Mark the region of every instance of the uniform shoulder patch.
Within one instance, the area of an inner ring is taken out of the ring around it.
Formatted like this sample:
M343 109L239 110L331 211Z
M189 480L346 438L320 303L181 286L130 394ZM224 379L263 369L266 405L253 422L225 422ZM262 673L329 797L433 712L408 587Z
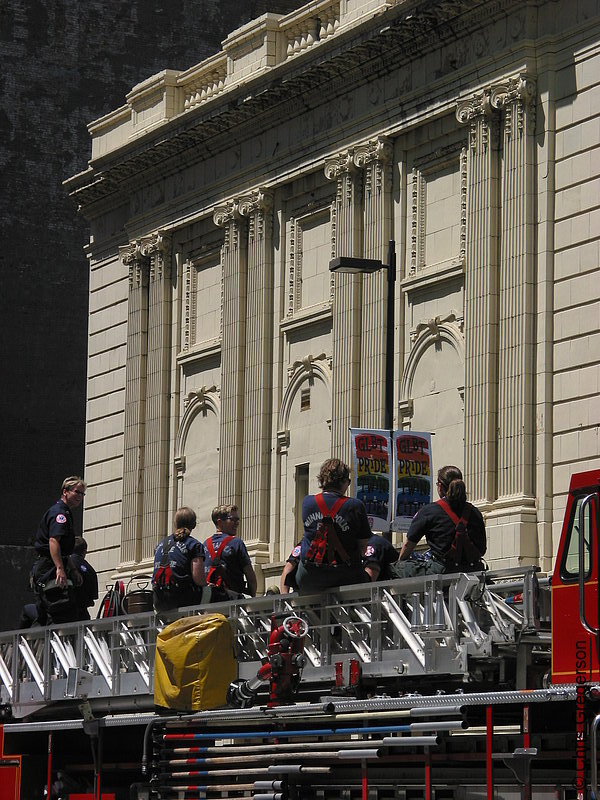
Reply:
M368 545L365 551L365 557L369 557L373 555L374 555L375 551L373 546L372 545Z
M57 515L56 520L57 523L62 524L66 523L67 519L65 515L61 513Z

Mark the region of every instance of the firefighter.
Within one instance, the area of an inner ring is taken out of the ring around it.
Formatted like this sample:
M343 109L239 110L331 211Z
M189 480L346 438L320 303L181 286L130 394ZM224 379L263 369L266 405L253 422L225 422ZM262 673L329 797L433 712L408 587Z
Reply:
M240 518L237 506L231 505L222 505L214 508L211 516L216 529L215 533L204 542L206 557L205 566L207 583L214 587L213 596L214 601L242 595L256 596L257 588L257 578L244 542L237 535Z
M486 550L486 538L485 525L481 512L466 501L466 488L461 471L457 466L448 465L439 469L436 486L440 499L421 508L412 520L398 562L391 567L395 577L409 577L419 574L431 574L484 569L482 558ZM417 557L413 552L417 544L424 535L429 548L426 553ZM456 542L460 539L461 546L458 555Z
M196 526L196 513L190 507L182 507L177 510L174 517L174 532L163 539L155 549L152 581L154 608L158 613L186 606L200 604L202 600L202 588L206 585L204 565L204 548L201 542L191 536L191 532Z
M73 621L77 619L77 608L72 585L80 585L82 581L81 575L71 558L75 542L75 532L72 511L81 505L86 491L86 484L80 476L69 476L63 481L60 498L42 517L34 542L37 558L33 566L32 575L39 625Z
M336 458L326 460L322 465L317 478L323 491L319 494L305 496L302 505L302 515L304 526L304 536L301 546L301 553L296 576L296 582L301 593L325 591L329 587L366 582L369 578L362 568L362 561L371 532L364 503L356 498L345 496L350 484L349 467L343 462Z

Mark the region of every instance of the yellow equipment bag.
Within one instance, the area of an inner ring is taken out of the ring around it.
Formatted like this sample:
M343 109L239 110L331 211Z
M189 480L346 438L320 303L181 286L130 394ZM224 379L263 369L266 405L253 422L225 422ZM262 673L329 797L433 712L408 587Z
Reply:
M154 705L182 711L197 711L211 709L226 705L226 695L229 685L237 676L237 663L232 629L226 617L218 612L179 619L165 627L157 638L154 673Z

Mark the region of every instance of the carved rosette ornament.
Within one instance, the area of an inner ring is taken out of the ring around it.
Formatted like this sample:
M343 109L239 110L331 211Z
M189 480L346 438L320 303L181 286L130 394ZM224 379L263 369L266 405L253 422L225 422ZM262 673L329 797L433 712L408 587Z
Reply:
M535 131L536 109L536 82L524 73L501 84L494 86L491 91L490 102L493 108L505 112L504 130L507 137L514 135L531 134ZM511 105L515 111L514 115L510 113Z

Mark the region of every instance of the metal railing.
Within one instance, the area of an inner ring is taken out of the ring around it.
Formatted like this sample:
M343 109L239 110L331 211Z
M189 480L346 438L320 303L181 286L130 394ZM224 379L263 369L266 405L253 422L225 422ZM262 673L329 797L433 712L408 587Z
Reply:
M522 633L534 633L546 624L544 594L550 590L547 580L538 581L535 567L498 573L440 575L342 587L317 595L275 595L188 608L157 617L151 612L0 634L0 701L11 708L14 716L21 717L51 703L78 696L66 688L70 670L76 669L86 676L85 694L90 702L114 704L119 699L129 706L152 705L155 638L164 625L178 617L205 612L220 612L230 619L237 645L240 679L252 678L267 653L272 614L295 612L305 617L309 626L305 649L307 662L302 681L317 682L334 679L336 662L354 658L360 663L363 675L374 679L403 678L442 674L468 679L471 660L490 656L497 645L516 647Z

